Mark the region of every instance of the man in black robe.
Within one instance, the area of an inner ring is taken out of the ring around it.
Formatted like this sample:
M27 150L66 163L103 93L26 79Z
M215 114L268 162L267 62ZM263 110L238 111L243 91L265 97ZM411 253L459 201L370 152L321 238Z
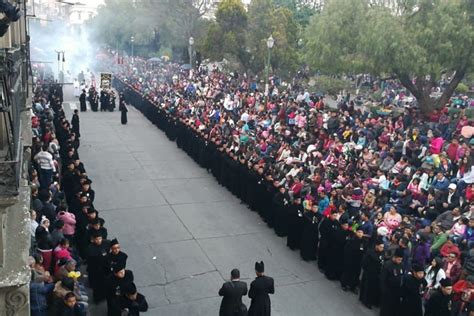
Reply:
M247 308L245 306L242 302L242 296L247 295L247 284L240 280L240 271L237 269L233 269L231 272L231 281L224 283L218 293L219 295L223 297L221 303L219 312L219 316L246 316L246 312Z
M424 267L418 264L414 264L412 268L412 272L405 275L402 282L401 295L401 315L408 316L421 316L423 313L422 300L422 296L426 288L427 284L426 280L424 278Z
M337 211L335 210L330 213L329 217L323 218L319 228L320 236L320 241L318 249L318 267L321 272L325 271L328 265L328 261L329 247L331 243L331 239L332 231L336 229L338 223L336 219Z
M86 100L86 91L87 90L83 89L81 94L79 98L80 104L80 108L81 112L85 112L87 111Z
M274 214L274 227L275 231L278 236L283 237L287 235L288 231L288 225L290 210L290 197L287 192L285 187L281 185L278 189L278 191L275 195L272 202L272 206Z
M126 263L128 258L128 255L121 251L121 247L117 239L113 239L110 243L110 250L108 254L106 256L105 261L106 269L111 273L113 270L115 266L122 266L126 267Z
M76 108L75 110L71 120L71 131L75 133L77 138L80 138L80 127L79 112Z
M248 316L271 316L271 303L270 299L269 294L274 294L275 291L274 286L274 282L273 278L264 275L264 265L263 261L255 263L255 269L257 277L254 281L252 281L248 295L251 300L251 303L248 312Z
M336 225L334 229L331 231L330 242L328 250L328 259L327 266L325 272L325 276L330 280L339 280L343 272L344 268L344 248L349 237L350 232L348 223L345 218L341 217L339 221L339 225Z
M146 312L148 309L148 304L146 300L145 296L137 292L137 288L133 282L132 283L126 284L123 288L123 295L119 299L120 309L128 311L128 316L139 316L141 312Z
M402 262L404 254L403 249L397 248L391 259L385 262L381 270L380 279L381 303L380 316L397 316L402 315L401 312L400 301L402 280L404 273Z
M367 243L364 237L364 232L359 225L356 231L351 237L346 244L344 250L344 268L343 273L341 277L341 286L344 291L350 290L356 293L359 282L359 278L361 270L361 264L362 258L365 252L367 247Z
M125 266L121 264L119 265L115 265L112 271L112 274L108 276L105 280L105 284L107 303L107 316L121 316L120 299L124 294L123 289L130 285L134 281L134 277L133 272L129 270L125 270Z
M425 305L425 312L424 316L449 316L452 314L452 310L453 302L452 303L453 295L453 286L451 281L449 278L445 278L440 281L440 288L433 292Z
M127 116L128 109L125 103L121 100L119 106L119 110L121 113L121 124L123 125L127 124L128 121Z
M384 244L383 240L378 238L375 242L375 246L368 249L368 251L364 254L361 265L363 270L360 286L360 294L359 299L366 307L370 309L374 306L379 306L380 302L380 274L384 261Z
M303 223L301 239L300 254L303 260L315 260L317 255L319 239L319 224L321 220L322 216L318 211L318 205L314 203L310 211L305 211L303 214Z
M91 240L91 244L87 248L86 252L87 264L87 268L89 283L93 291L93 299L96 304L106 298L105 277L106 271L105 262L105 258L109 250L109 243L107 240L103 240L101 233L99 231L95 231L92 236Z
M294 201L290 208L290 216L289 218L288 229L287 246L293 250L301 248L303 230L304 224L303 214L304 212L304 208L301 202L301 197L295 197Z

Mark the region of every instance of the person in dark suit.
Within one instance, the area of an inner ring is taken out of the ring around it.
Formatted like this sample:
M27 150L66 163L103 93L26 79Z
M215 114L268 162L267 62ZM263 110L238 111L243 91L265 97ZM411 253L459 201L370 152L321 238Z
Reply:
M249 292L249 297L251 301L250 307L248 311L248 316L271 316L271 303L270 299L269 294L274 294L275 291L274 286L274 282L273 278L264 275L264 265L263 261L255 262L255 269L257 277L251 284Z
M240 280L240 271L237 269L233 269L231 272L231 281L224 283L218 293L220 297L223 296L219 312L219 316L247 316L247 310L246 306L242 302L242 296L247 295L247 284Z
M80 108L81 112L83 112L87 111L86 100L86 91L87 90L83 89L81 94L79 98L80 104Z

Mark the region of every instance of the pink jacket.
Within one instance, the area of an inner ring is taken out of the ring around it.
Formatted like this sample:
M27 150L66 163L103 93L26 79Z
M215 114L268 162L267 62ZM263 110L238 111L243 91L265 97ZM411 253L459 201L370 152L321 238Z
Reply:
M443 138L439 137L432 139L430 146L430 150L432 154L440 154L444 142Z
M60 211L57 215L57 219L63 221L64 223L63 234L66 235L74 235L75 231L75 226L76 222L75 215L72 213L65 211Z

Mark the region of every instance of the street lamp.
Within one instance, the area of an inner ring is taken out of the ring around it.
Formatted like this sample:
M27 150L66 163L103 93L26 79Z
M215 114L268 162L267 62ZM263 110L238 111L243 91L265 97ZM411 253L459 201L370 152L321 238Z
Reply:
M54 51L57 53L58 71L58 82L64 82L64 71L65 55L65 51ZM62 55L62 59L61 57ZM61 62L62 60L62 64Z
M194 39L191 35L191 37L189 37L189 52L190 64L190 68L193 69L193 53L194 55L193 49L194 43Z
M132 65L134 61L134 36L131 36L130 40L131 42L131 55Z
M268 53L267 62L265 68L265 102L269 93L269 72L271 56L271 50L274 44L274 40L271 34L270 36L267 40L266 44L267 44Z

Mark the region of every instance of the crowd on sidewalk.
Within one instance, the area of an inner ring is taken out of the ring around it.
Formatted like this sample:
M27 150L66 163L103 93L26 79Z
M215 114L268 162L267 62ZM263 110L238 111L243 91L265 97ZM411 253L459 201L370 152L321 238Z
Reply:
M445 107L426 116L418 111L415 103L402 101L407 94L397 82L389 82L380 101L386 110L373 113L358 105L349 97L342 98L335 109L326 105L324 98L308 92L297 79L283 86L271 80L267 97L258 81L245 75L201 68L190 73L171 63L165 63L152 67L144 60L135 57L133 64L122 65L114 80L114 87L124 95L127 102L137 108L200 165L210 171L219 182L260 215L278 236L287 236L287 246L299 252L303 260L316 260L320 270L328 279L340 282L342 290L358 293L361 302L368 308L379 306L381 315L472 315L474 306L474 152L472 122L464 113L471 101L463 95Z
M107 301L107 316L137 315L149 309L144 295L137 292L132 271L126 269L127 255L123 252L117 239L110 239L104 220L94 206L96 195L92 187L92 181L79 157L80 137L80 125L79 112L75 109L70 122L66 117L62 104L63 100L62 86L54 83L42 82L35 87L32 108L32 126L33 134L31 167L29 172L31 187L31 272L30 297L31 315L36 316L50 315L57 316L87 315L89 305Z

